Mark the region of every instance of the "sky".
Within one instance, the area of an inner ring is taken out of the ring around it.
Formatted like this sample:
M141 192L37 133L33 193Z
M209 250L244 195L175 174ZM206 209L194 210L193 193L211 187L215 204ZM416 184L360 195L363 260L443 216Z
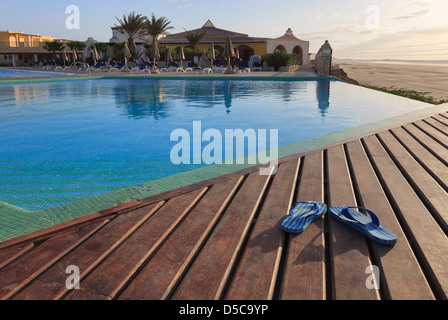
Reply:
M174 28L169 32L174 33L199 28L209 19L219 28L244 33L250 36L274 38L282 36L289 27L297 38L310 41L310 52L315 54L326 39L331 43L335 58L350 59L448 60L448 1L444 0L307 0L225 0L221 1L209 0L78 0L38 0L0 0L3 8L0 13L0 30L22 31L66 39L84 41L89 37L101 42L107 42L112 36L111 28L117 23L116 17L120 17L133 11L146 16L166 17ZM65 24L70 15L66 10L71 4L79 7L79 29L68 29Z

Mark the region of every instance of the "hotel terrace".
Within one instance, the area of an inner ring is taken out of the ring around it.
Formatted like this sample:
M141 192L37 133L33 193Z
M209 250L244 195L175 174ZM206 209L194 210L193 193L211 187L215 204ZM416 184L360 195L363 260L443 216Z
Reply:
M55 41L66 42L68 41L58 38L54 38L50 36L44 36L37 34L24 33L23 31L17 32L9 30L5 31L0 31L0 66L29 66L43 58L51 56L50 52L43 48L46 42Z
M309 41L301 40L294 36L293 31L289 28L283 36L275 39L259 37L252 37L246 34L217 28L209 19L201 28L164 36L158 39L158 43L169 48L173 48L181 46L187 47L189 43L185 36L191 33L204 33L205 35L198 46L199 50L204 49L207 53L213 42L214 48L220 52L224 51L227 35L229 35L235 48L238 48L240 57L243 61L249 61L251 55L262 55L273 52L278 50L301 55L303 65L309 64ZM117 27L112 27L113 36L109 41L110 45L128 40L127 34L120 32ZM152 41L147 37L136 39L137 48L137 52L144 51L142 44Z
M306 65L309 61L309 41L301 40L295 37L290 27L283 36L275 39L268 38L252 37L246 34L231 31L217 28L209 19L201 28L174 34L164 37L159 40L159 44L164 44L168 47L185 46L189 44L185 36L191 33L205 33L204 37L200 43L199 48L207 51L213 43L216 50L223 52L227 36L229 34L233 44L239 51L239 55L242 60L249 61L251 55L263 55L267 53L271 53L278 50L299 54L302 58L302 64Z
M293 31L289 28L283 36L276 38L252 37L246 34L217 28L209 19L201 28L174 34L164 36L159 38L159 45L171 48L182 46L187 47L189 43L185 36L190 33L206 33L198 46L199 50L204 49L207 53L213 43L216 51L223 52L227 36L229 35L234 45L239 51L240 60L249 61L251 55L264 55L278 50L301 55L301 65L308 65L310 61L309 45L309 41L301 40L294 36ZM8 31L0 31L0 66L30 66L39 61L52 56L44 47L45 42L53 41L68 42L68 40L35 34L6 30ZM128 37L126 33L121 33L116 27L112 27L113 36L109 40L108 56L113 56L113 47L115 43L127 41ZM146 36L136 40L137 48L137 52L142 52L145 57L143 44L151 41L150 37ZM85 57L91 57L91 46L98 41L90 38L85 41L87 46L84 52Z

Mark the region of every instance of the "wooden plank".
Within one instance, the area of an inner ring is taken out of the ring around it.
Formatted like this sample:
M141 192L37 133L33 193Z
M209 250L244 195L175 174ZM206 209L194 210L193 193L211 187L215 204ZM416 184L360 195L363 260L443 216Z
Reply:
M425 148L414 138L401 128L398 128L391 131L397 139L404 145L409 153L431 174L433 178L437 180L439 184L443 186L448 191L448 169L446 165ZM406 155L407 158L410 155Z
M446 148L448 148L448 136L426 123L422 121L417 121L413 123L423 131Z
M21 257L17 260L10 264L0 271L0 299L5 300L10 298L26 285L50 267L60 259L87 239L110 221L106 220L79 229L75 232L71 232L53 237Z
M331 264L331 277L332 281L331 286L331 298L337 300L367 300L380 298L378 290L369 290L365 284L367 278L366 269L372 266L371 260L369 254L366 237L354 229L340 222L333 218L329 218L329 244ZM328 149L327 154L328 185L329 206L355 206L357 205L350 175L344 151L343 146Z
M418 141L431 153L438 159L443 163L448 166L448 153L447 149L442 145L433 139L428 135L413 125L411 124L403 127L404 129Z
M219 299L242 246L270 179L270 176L261 176L257 171L248 176L246 180L226 211L223 217L190 268L188 272L178 287L171 299L186 300L206 300Z
M396 160L397 164L402 170L408 180L421 197L425 200L426 205L431 209L433 215L444 230L448 234L448 193L421 167L417 161L413 159L397 140L392 136L390 132L383 132L378 135L388 151L393 155Z
M298 161L291 161L280 165L268 193L257 219L256 223L245 248L241 261L236 269L234 277L227 291L222 298L233 300L247 299L248 300L269 300L273 298L284 240L284 234L281 230L281 222L287 214L291 204L296 182L298 169Z
M65 297L65 299L83 299L87 292L95 292L105 297L111 298L111 294L123 281L127 281L129 275L129 271L133 269L152 247L154 251L161 244L187 215L206 192L208 188L204 188L170 199L149 220L141 226L135 232L84 279L81 284L82 290L75 290Z
M140 201L135 200L115 207L94 213L72 220L67 221L45 229L41 230L12 239L0 243L0 250L16 245L26 243L39 241L47 239L52 236L54 236L76 228L80 228L91 223L91 222L103 220L107 218L112 219L115 215L123 213L142 205Z
M0 254L0 269L4 268L7 265L17 259L24 254L25 254L29 251L34 248L34 243L30 243L28 244L23 244L17 245L8 249L3 250Z
M400 220L405 231L413 246L414 251L437 298L447 298L448 286L448 271L446 267L448 264L448 258L446 254L448 251L448 243L446 240L446 235L441 229L412 188L387 154L376 137L372 136L364 139L367 150L374 165L379 175L380 180L386 192L392 200L395 211L400 217Z
M355 184L361 199L360 205L373 211L378 217L382 225L395 234L398 239L397 243L392 247L372 243L372 247L377 265L380 269L380 286L384 293L386 299L407 300L419 300L434 299L431 289L406 238L404 233L369 161L360 141L355 141L347 144L348 156L353 169Z
M182 223L166 241L160 249L155 253L129 285L120 295L121 298L135 300L158 300L167 298L182 276L194 257L195 257L215 225L239 187L243 180L243 176L238 177L234 177L223 182L212 186L210 190Z
M180 194L186 193L201 188L206 187L226 181L231 178L238 176L246 175L250 174L254 172L259 172L260 168L267 166L265 165L258 165L250 167L244 169L232 172L212 178L189 185L172 190L168 191L155 195L140 200L145 203L151 203L155 201L158 201L171 198ZM277 160L280 162L284 161L284 159ZM290 157L294 157L297 158L297 154Z
M288 235L287 238L288 243L282 285L280 291L280 299L285 300L322 300L326 299L325 267L325 248L324 225L324 219L319 219L309 226L306 231L299 235ZM313 201L324 202L324 183L323 160L323 152L318 152L304 157L299 184L296 196L296 201Z
M160 203L147 206L119 216L78 247L37 278L38 281L35 281L26 288L15 297L16 300L44 300L57 299L68 292L65 283L68 276L65 272L68 266L74 265L78 267L80 271L80 283L85 276L99 264L145 222L162 206L163 202Z
M445 125L445 126L448 127L448 119L439 114L437 115L432 116L432 118L436 119L436 120ZM447 128L445 129L448 129L448 128Z
M90 301L95 301L110 300L110 298L109 296L105 296L99 293L87 291L82 289L82 285L81 288L76 290L82 293L78 295L79 299L79 300Z
M424 119L423 121L428 124L435 128L444 134L448 136L448 126L440 122L433 118L426 118L428 119Z

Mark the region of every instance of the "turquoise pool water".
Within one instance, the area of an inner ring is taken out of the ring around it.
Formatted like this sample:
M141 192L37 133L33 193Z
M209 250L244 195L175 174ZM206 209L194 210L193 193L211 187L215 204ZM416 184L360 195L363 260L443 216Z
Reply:
M62 73L49 72L39 71L31 71L15 69L6 69L0 68L0 78L10 78L12 79L22 77L47 77L62 76L66 76L66 74Z
M318 136L384 119L418 109L427 108L426 104L339 82L327 80L305 81L278 80L274 81L259 80L124 79L103 79L99 80L64 81L12 84L0 84L0 201L26 209L35 210L47 208L136 185L200 167L206 164L174 165L170 159L170 151L177 142L169 141L173 129L183 128L192 133L193 121L201 121L203 130L212 128L224 133L225 129L278 129L278 145L282 146Z

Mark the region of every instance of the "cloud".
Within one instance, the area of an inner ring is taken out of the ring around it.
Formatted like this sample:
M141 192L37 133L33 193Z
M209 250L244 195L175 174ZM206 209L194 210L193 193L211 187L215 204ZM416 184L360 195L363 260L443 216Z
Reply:
M403 20L412 19L416 18L421 17L428 14L431 10L429 9L425 9L423 10L417 11L407 15L401 15L393 17L387 17L384 19L391 20Z
M431 9L431 4L427 1L408 1L406 2L402 2L392 8L390 10L398 13L385 17L386 20L407 20L422 17L430 13Z

